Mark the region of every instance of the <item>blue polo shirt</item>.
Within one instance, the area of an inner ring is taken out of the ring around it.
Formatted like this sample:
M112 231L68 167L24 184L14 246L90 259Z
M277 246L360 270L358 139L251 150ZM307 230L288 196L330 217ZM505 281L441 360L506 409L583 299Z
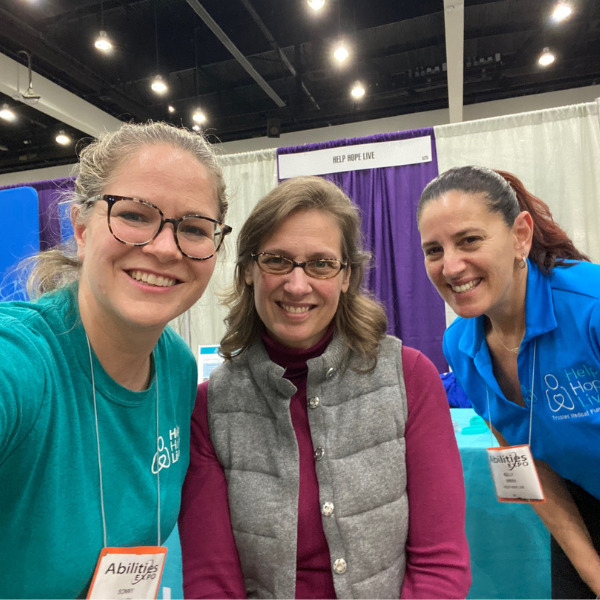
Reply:
M526 407L518 406L505 397L493 374L491 358L485 337L483 316L470 319L457 318L444 334L444 353L458 380L470 399L476 412L488 421L488 396L492 424L511 445L528 443L531 400L533 398L531 447L534 457L546 461L558 474L574 482L600 500L600 265L583 262L571 262L569 267L555 267L550 275L544 275L534 263L528 262L526 301L526 331L517 360L519 380Z

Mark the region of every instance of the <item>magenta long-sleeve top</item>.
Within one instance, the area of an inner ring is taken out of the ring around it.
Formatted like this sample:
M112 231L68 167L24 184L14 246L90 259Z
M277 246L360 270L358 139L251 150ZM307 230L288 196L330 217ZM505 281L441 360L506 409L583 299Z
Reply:
M406 571L402 587L398 592L399 598L465 598L471 583L468 547L465 532L465 500L462 468L444 389L435 366L420 351L404 346L402 356L408 414L405 432L409 530L406 545ZM183 491L179 530L182 548L184 591L185 598L246 598L246 592L229 516L226 478L210 439L207 415L208 382L198 386L197 400L192 419L190 464ZM328 546L322 526L318 484L314 461L314 451L307 414L306 389L307 359L321 355L331 340L331 333L309 350L288 349L263 335L263 341L271 359L287 369L285 375L298 388L290 403L291 418L299 442L299 482L296 598L336 598Z

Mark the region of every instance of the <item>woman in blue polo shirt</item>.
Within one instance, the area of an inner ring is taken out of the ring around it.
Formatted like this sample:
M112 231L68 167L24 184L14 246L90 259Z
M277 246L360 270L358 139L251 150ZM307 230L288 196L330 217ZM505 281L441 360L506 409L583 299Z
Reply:
M477 412L490 424L502 446L530 443L547 502L533 506L552 534L552 594L554 598L593 598L600 594L600 340L600 266L589 263L553 219L547 205L527 191L514 175L471 166L450 169L428 184L420 199L417 215L428 276L444 299L459 316L444 335L444 353Z

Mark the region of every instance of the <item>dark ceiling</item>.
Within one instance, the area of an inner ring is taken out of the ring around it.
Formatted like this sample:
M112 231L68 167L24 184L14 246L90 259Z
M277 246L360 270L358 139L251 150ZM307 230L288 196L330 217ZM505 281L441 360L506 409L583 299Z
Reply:
M223 142L268 135L276 134L448 107L444 0L330 0L319 16L306 9L306 0L35 0L0 0L0 52L26 67L28 51L31 58L33 90L39 74L122 121L160 119L190 127L192 109L200 106L208 118L204 131ZM464 0L464 105L600 83L600 0L572 0L573 15L559 26L549 20L555 0ZM0 121L0 173L71 163L75 160L75 144L61 149L53 139L60 128L77 140L89 136L36 109L34 102L0 94L0 105L7 103L19 116L13 124ZM354 48L345 68L331 64L332 43L342 35ZM105 29L117 46L110 55L103 55L92 46L100 28ZM150 80L158 72L167 80L170 90L162 98L150 91ZM544 70L535 61L544 46L556 52L556 63ZM212 19L239 52L237 59L207 24ZM352 100L348 93L353 80L362 80L367 92L361 101ZM247 70L253 70L265 85L260 86ZM166 109L170 103L177 111L171 115ZM21 88L27 87L27 77L22 77ZM1 73L2 79L13 77L12 73Z

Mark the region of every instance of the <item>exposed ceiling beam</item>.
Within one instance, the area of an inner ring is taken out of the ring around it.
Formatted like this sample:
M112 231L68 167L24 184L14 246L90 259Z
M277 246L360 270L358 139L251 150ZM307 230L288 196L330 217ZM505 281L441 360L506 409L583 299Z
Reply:
M26 104L72 127L95 137L104 131L111 131L117 129L122 122L40 75L32 72L33 90L41 97L35 104L21 97L23 90L23 83L28 81L27 68L0 52L0 72L4 74L0 81L0 91L5 94ZM21 90L17 89L17 76L20 72ZM12 72L14 77L9 76Z
M449 117L449 123L462 122L463 118L464 37L464 0L444 0L444 13L446 48L446 56L448 89Z
M188 4L236 59L239 63L246 71L275 103L280 109L287 105L256 70L250 63L233 42L204 8L198 0L186 0Z
M302 89L311 101L317 110L321 110L319 105L297 72L295 68L289 60L279 45L250 2L250 0L240 0L253 19L273 49L278 55L282 62L289 71L293 77L297 78L300 82Z

